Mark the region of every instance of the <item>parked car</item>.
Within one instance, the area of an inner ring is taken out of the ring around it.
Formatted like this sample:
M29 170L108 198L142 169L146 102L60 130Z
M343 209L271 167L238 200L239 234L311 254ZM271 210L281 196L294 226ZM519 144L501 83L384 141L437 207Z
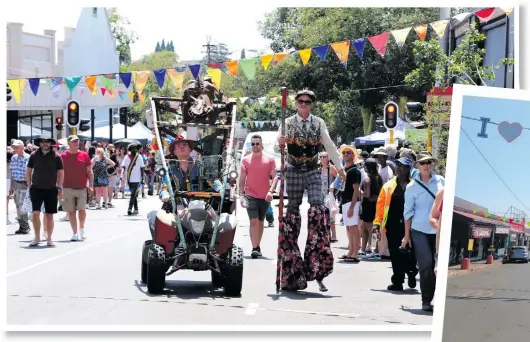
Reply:
M530 258L527 247L525 246L515 246L510 249L510 250L507 256L503 262L503 263L514 262L519 262L528 263Z

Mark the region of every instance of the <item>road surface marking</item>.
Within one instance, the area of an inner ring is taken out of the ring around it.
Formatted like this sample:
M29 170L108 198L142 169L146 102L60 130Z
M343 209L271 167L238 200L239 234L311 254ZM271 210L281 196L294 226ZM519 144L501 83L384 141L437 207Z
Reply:
M93 243L89 243L84 246L67 252L36 263L15 271L8 273L6 277L9 277L29 270L42 265L56 260L75 253L81 251L86 250L92 247L107 243L114 240L119 239L145 229L144 227L130 230L126 233Z
M360 317L360 314L337 313L331 312L324 312L312 311L298 310L280 309L260 308L258 310L276 311L280 312L295 313L311 314L316 315L338 316L342 317L346 317L355 318Z
M254 315L257 311L259 308L259 304L257 303L250 303L248 306L246 311L245 312L246 315Z

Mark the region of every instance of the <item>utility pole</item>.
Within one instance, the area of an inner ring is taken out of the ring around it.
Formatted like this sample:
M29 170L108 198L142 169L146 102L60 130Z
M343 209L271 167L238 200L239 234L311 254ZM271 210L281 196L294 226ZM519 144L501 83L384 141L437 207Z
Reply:
M211 49L212 47L216 47L216 45L209 44L211 43L211 36L207 36L207 44L202 46L205 47L206 47L207 59L207 63L210 64L211 62Z

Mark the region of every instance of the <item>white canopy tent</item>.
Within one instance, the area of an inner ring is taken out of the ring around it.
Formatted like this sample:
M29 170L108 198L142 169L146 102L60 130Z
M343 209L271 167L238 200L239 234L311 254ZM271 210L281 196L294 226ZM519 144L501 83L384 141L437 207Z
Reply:
M139 122L131 127L127 127L127 139L134 139L144 143L151 140L153 136L150 130ZM94 140L99 141L108 141L110 137L110 130L109 126L103 126L94 129ZM114 141L125 138L125 128L123 124L114 124L112 127L112 140ZM82 139L89 140L91 139L91 130L87 130L89 131L81 132L77 135Z

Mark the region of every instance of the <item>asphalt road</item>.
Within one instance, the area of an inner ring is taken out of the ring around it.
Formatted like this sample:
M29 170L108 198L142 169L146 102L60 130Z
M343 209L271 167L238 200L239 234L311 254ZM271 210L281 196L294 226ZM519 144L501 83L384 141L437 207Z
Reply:
M246 255L242 296L238 298L225 298L222 291L211 291L210 272L183 271L175 273L166 279L166 294L157 296L148 294L145 285L140 282L141 248L143 241L150 238L146 217L147 211L161 207L157 198L139 199L140 215L132 218L126 215L127 200L114 200L116 208L105 210L89 210L85 229L88 239L82 242L70 242L71 230L68 222L60 222L56 216L54 239L56 247L28 248L32 235L13 235L17 225L7 225L7 293L8 324L52 324L120 325L157 324L226 324L275 325L292 324L303 325L326 324L351 325L398 324L431 325L432 315L421 311L421 299L418 290L408 290L401 294L393 294L386 290L391 274L390 262L367 261L356 264L342 264L337 258L346 251L347 243L344 227L338 226L339 243L334 244L336 263L334 272L325 280L329 292L319 293L317 283L312 281L304 293L276 295L275 289L277 228L266 228L262 243L263 258L254 260L250 256L251 246L248 234L248 216L241 210L235 244L242 245ZM302 246L305 242L306 233L304 229L299 239ZM301 210L307 211L307 203ZM15 208L11 203L10 212Z
M482 342L505 341L529 341L530 334L530 264L507 264L493 267L483 271L474 272L468 275L449 278L447 286L447 297L445 307L445 312L443 342L478 341Z

